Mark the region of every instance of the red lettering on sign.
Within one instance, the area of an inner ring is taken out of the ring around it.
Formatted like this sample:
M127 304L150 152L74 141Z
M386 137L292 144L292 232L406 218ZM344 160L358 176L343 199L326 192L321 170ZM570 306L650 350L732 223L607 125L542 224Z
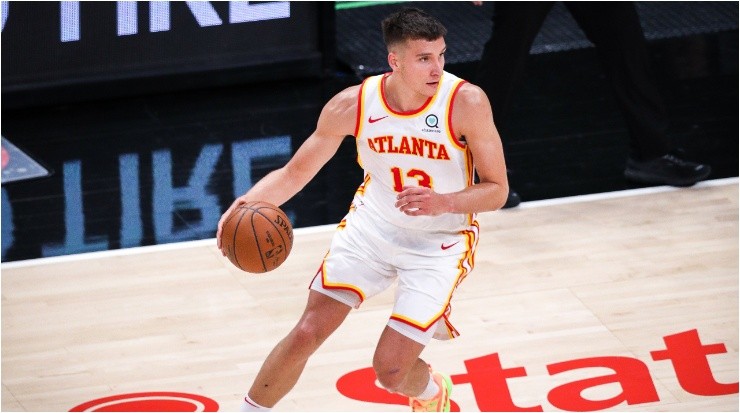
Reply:
M588 411L601 410L614 407L625 401L628 405L660 401L647 366L640 360L628 357L594 357L552 364L547 366L548 372L552 375L572 370L585 368L604 367L614 370L613 374L576 381L554 388L548 395L548 399L552 405L560 409L571 411ZM622 388L622 393L610 399L602 400L590 400L583 397L582 392L589 388L604 385L610 383L619 383Z
M621 356L609 356L570 360L546 365L550 376L579 369L609 368L613 373L570 382L553 388L547 395L547 399L555 408L571 411L592 411L612 408L624 403L630 405L656 402L660 401L655 385L647 365L639 359ZM671 360L678 380L682 388L689 393L704 396L717 396L738 393L738 383L718 383L714 378L706 356L713 354L727 353L724 343L703 345L696 329L663 337L667 349L650 352L654 361ZM542 405L528 406L519 406L514 403L507 379L526 378L527 374L525 367L503 367L498 353L463 361L468 372L451 376L453 384L470 384L478 408L482 411L543 412ZM371 367L347 373L338 380L337 388L341 394L355 400L374 403L401 405L407 405L408 398L391 393L376 385L376 375ZM609 384L618 384L622 390L618 395L604 400L588 400L582 395L587 389ZM459 406L453 400L452 411L460 411Z
M655 361L670 359L673 365L679 383L684 390L692 394L704 396L717 396L738 393L738 382L726 384L718 383L714 378L706 356L712 354L719 354L727 352L725 345L721 343L717 344L702 345L697 329L684 332L664 337L666 350L652 351L651 356Z
M498 353L493 354L470 360L464 362L469 373L453 377L453 381L460 383L470 383L472 387L478 407L483 411L543 411L542 406L520 407L514 404L507 382L508 378L526 377L527 373L524 367L503 368Z

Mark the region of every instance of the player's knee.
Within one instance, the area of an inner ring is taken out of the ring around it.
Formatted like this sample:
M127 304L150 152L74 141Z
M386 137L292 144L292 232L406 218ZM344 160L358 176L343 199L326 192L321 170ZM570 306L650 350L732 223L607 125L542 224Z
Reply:
M395 393L400 393L407 376L398 365L394 363L384 362L376 357L373 363L373 367L378 381L381 386L390 392Z
M303 319L293 330L291 334L291 347L298 352L305 352L309 354L313 353L325 339L321 328L314 323L309 322Z

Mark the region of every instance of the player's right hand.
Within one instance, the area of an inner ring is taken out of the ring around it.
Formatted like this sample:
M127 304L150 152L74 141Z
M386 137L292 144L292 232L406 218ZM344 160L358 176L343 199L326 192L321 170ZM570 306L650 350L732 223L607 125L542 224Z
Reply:
M248 202L245 195L235 198L235 201L231 205L222 215L218 223L216 236L217 246L221 251L223 256L226 256L226 252L222 248L221 237L223 226L228 217L232 214L232 212L240 206Z

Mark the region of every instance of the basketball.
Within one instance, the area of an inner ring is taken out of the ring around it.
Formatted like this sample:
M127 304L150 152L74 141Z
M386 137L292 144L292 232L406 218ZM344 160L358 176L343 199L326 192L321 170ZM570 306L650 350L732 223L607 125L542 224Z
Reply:
M269 203L259 201L245 204L238 207L227 219L222 226L221 242L222 248L231 262L238 268L249 273L264 273L276 269L285 261L291 251L293 240L293 231L291 222L282 210L278 207Z

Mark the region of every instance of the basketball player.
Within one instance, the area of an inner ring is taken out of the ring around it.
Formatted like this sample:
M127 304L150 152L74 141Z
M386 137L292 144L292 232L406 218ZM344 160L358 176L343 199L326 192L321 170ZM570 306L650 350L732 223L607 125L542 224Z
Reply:
M285 166L268 174L243 196L237 198L218 223L218 241L225 218L239 205L258 200L282 205L306 185L337 150L346 135L356 136L358 159L365 177L355 196L348 214L340 223L329 250L311 284L307 305L298 323L269 354L241 406L246 411L268 411L294 387L309 357L344 320L351 310L398 281L398 289L392 315L380 337L372 361L379 383L388 391L408 396L413 411L449 411L451 384L449 376L433 371L419 355L432 338L449 339L458 334L448 319L453 291L472 269L478 235L477 212L497 210L507 201L508 187L502 144L492 120L491 106L483 90L443 70L446 50L444 25L419 9L404 9L386 18L382 24L391 72L367 78L363 83L338 92L323 108L315 130ZM474 167L480 182L473 183Z

